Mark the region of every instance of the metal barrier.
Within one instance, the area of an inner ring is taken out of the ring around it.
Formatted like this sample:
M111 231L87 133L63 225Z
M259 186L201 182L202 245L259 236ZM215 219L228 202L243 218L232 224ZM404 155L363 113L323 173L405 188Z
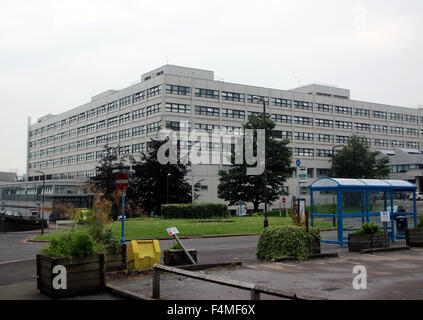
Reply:
M160 299L160 271L163 271L192 278L236 288L250 291L250 300L260 300L260 295L261 293L275 296L288 299L299 300L326 300L321 298L305 295L301 295L289 292L283 290L270 288L255 284L233 280L220 278L210 275L203 274L180 269L159 264L155 264L153 267L153 299Z

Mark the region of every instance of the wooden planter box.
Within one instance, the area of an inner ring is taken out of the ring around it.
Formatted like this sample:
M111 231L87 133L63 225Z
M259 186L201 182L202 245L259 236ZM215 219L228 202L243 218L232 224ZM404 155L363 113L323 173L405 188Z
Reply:
M385 247L385 237L383 233L378 233L374 234L349 234L348 237L348 241L349 251L360 251L366 249L377 248L381 248Z
M104 254L96 254L85 257L75 257L53 258L43 255L37 255L37 290L54 298L60 298L76 296L83 294L98 292L102 291L105 285L106 267ZM53 279L59 274L53 274L53 267L60 264L66 268L67 282L67 289L53 289Z
M406 243L408 246L417 247L423 247L423 228L409 228L411 229L406 229L406 233L405 231L406 237Z
M177 249L179 250L164 250L163 253L163 259L164 265L172 266L181 265L187 265L192 264L191 262L182 249ZM198 263L197 252L197 250L192 249L188 249L189 253L196 263Z
M126 254L126 244L123 244L117 252L116 251L112 251L111 249L106 251L105 256L106 272L121 271L127 269Z
M312 254L320 254L321 252L321 245L320 240L316 239L312 244Z

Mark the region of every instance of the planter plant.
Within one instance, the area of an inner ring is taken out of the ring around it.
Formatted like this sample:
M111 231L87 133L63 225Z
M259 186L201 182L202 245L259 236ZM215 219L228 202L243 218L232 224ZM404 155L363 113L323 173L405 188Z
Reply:
M105 257L102 252L103 248L99 248L95 243L91 236L86 232L78 231L73 231L55 238L45 247L41 250L41 254L37 254L37 288L43 293L55 298L60 298L73 296L100 291L104 288L106 270Z
M348 241L349 251L360 251L366 249L376 248L380 248L385 247L385 239L383 231L379 229L379 227L373 222L369 223L364 223L361 229L349 234L348 237Z
M186 255L184 251L180 245L176 242L172 246L164 250L163 251L163 262L164 264L169 266L186 265L192 264L190 260ZM196 263L198 263L197 250L193 249L187 249L189 253Z
M419 247L423 247L423 216L420 216L419 221L417 228L410 228L406 229L406 242L408 246Z

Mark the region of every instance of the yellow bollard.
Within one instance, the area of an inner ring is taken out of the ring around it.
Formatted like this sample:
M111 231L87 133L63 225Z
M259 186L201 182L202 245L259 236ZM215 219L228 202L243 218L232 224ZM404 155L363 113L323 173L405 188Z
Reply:
M161 252L158 240L143 240L139 241L135 240L131 240L127 253L127 264L129 270L136 270L140 271L144 269L152 269L155 263L160 264Z

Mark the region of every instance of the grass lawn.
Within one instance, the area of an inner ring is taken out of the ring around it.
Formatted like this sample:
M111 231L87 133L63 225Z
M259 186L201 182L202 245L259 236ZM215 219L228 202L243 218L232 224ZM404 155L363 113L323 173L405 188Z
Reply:
M190 236L223 235L226 234L259 234L263 232L263 217L231 217L229 218L214 220L182 219L139 218L129 219L125 221L125 239L142 239L149 238L153 239L162 238L170 238L166 231L167 228L176 227L180 233L179 237ZM269 222L269 226L278 226L292 224L291 218L285 217L268 217ZM114 238L120 239L121 233L121 221L116 221L111 223ZM56 232L46 233L43 235L38 235L34 240L50 240L56 235L61 232L69 232L66 230ZM327 229L332 227L332 221L319 221L315 220L315 227L322 229Z

